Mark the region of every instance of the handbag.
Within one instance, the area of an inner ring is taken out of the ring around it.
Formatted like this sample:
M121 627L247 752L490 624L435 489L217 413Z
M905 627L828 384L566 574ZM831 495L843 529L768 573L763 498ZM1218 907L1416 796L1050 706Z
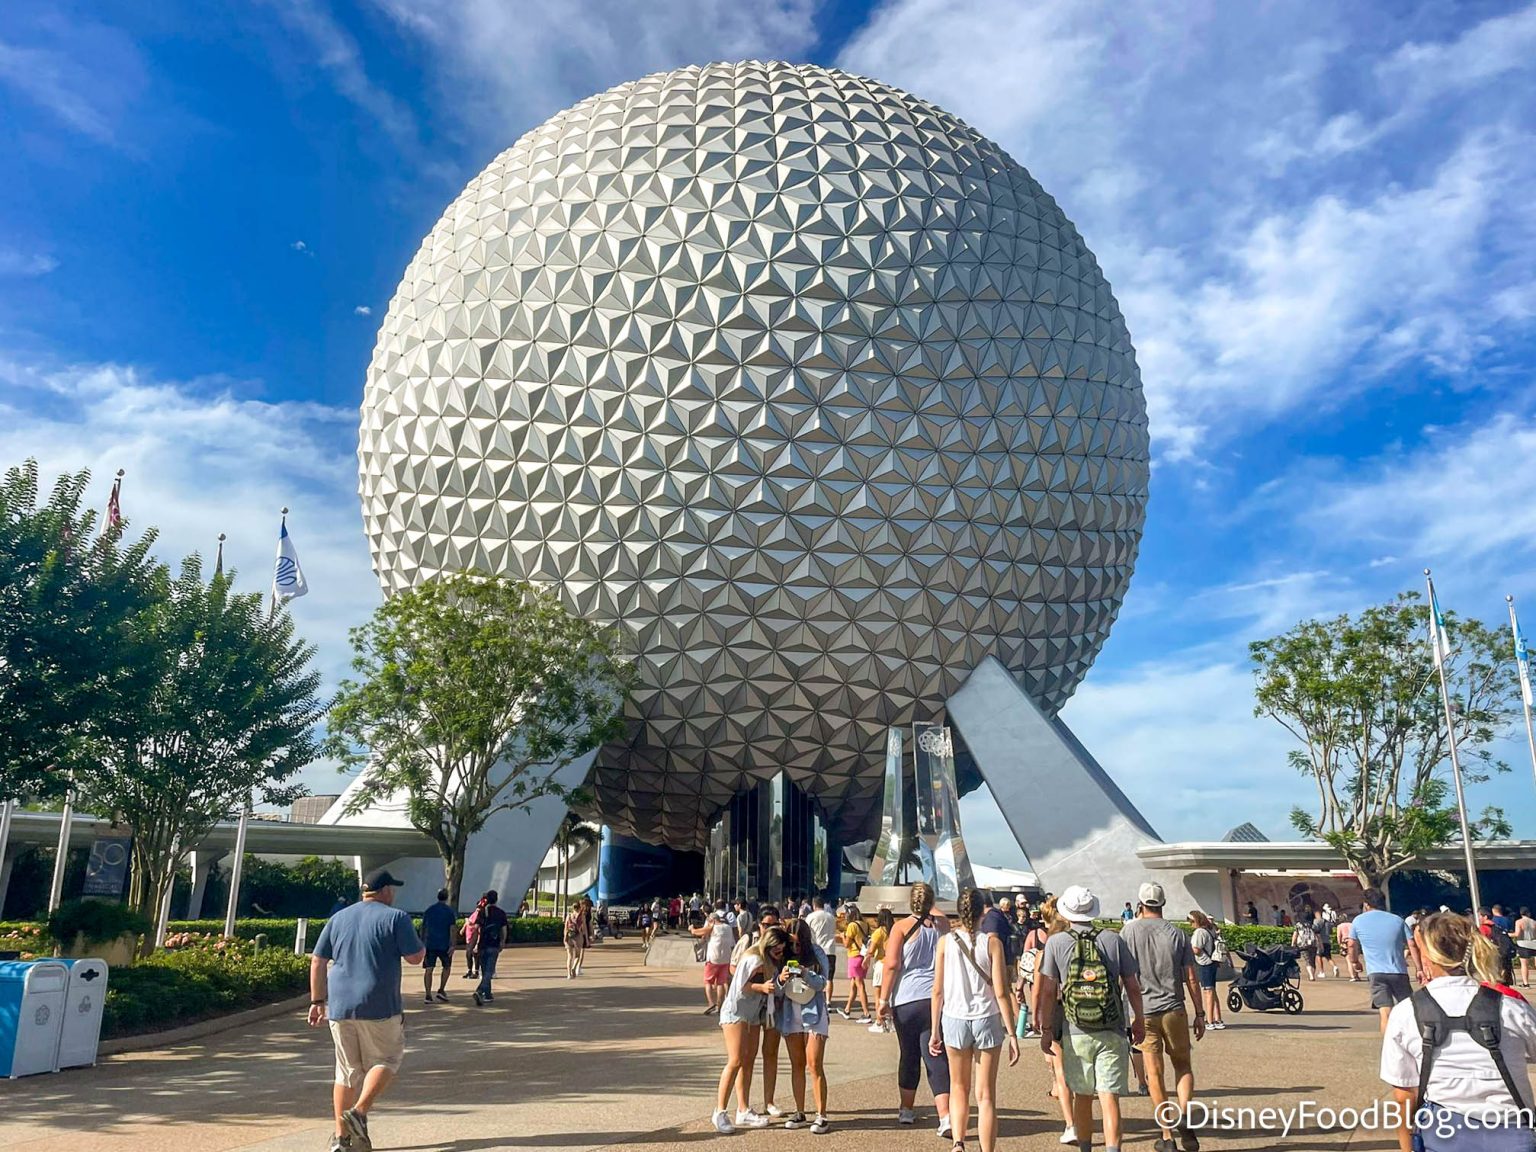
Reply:
M802 1006L812 1002L819 992L798 975L790 978L782 987L783 993L790 1001Z

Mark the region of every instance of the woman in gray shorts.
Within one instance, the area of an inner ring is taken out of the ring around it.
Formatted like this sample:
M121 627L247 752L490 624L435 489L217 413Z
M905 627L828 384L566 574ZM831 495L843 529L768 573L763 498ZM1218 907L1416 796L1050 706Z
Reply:
M1004 945L995 934L977 934L975 927L983 906L979 895L973 888L961 892L957 913L959 926L946 937L938 951L932 1000L932 1035L929 1052L936 1057L947 1049L951 1086L949 1114L954 1152L964 1152L969 1115L973 1057L981 1065L975 1088L979 1113L978 1136L982 1152L993 1152L997 1138L996 1086L999 1050L1006 1042L1010 1067L1018 1062L1019 1050L1015 1032L1015 1007L1009 987Z

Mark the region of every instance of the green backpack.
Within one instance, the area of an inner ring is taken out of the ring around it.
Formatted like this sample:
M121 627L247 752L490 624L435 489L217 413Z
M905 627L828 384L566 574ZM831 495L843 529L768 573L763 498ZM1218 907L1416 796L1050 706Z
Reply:
M1096 944L1099 930L1095 929L1080 933L1071 931L1075 944L1063 984L1061 998L1067 1020L1078 1029L1085 1031L1104 1031L1124 1028L1120 981L1110 970Z

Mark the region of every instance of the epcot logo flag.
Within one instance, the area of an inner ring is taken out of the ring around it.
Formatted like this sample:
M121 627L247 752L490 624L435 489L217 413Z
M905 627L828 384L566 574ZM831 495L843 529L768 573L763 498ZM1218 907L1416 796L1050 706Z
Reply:
M309 589L286 525L286 509L284 509L277 549L272 588L272 603L274 608L279 601L286 601L306 595Z
M1430 613L1429 630L1434 664L1437 669L1445 667L1449 657L1449 646L1446 634L1445 623L1439 608L1432 581L1429 588L1430 604Z

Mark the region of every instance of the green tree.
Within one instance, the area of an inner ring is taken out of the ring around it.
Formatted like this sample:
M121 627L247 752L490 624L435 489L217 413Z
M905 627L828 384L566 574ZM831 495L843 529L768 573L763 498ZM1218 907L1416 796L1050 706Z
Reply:
M1300 833L1332 844L1365 886L1376 886L1426 851L1461 839L1448 767L1448 735L1436 671L1427 639L1429 611L1414 592L1356 615L1302 622L1284 635L1250 645L1256 680L1256 715L1276 719L1302 746L1289 754L1290 764L1316 784L1315 806L1292 808L1291 821ZM1504 634L1446 612L1446 632L1452 651L1446 668L1465 783L1478 783L1508 766L1496 760L1490 747L1518 716L1518 686ZM1508 836L1510 830L1501 810L1491 807L1469 823L1474 837Z
M116 723L128 701L142 690L143 672L130 657L132 624L156 594L158 566L147 555L156 534L151 530L132 543L125 542L123 525L99 533L96 512L83 504L90 474L84 471L60 476L45 499L41 494L38 464L32 459L0 478L0 798L55 797L64 791L67 774L87 763L90 736Z
M410 824L434 840L444 864L451 901L457 905L468 839L497 811L525 809L538 797L555 794L570 802L577 793L554 779L559 770L622 732L622 710L632 673L617 630L568 613L553 590L469 571L429 581L389 598L366 624L351 631L356 679L343 682L330 716L328 752L364 772L347 810L356 814L389 798L402 798Z
M569 904L569 863L571 858L581 850L596 845L599 839L599 833L573 812L568 812L557 831L554 843L558 853L557 888L559 899L559 911L563 913Z
M295 639L293 622L287 611L268 616L260 594L234 594L231 573L204 582L200 559L188 556L175 580L163 571L160 596L135 622L136 662L149 673L145 689L111 728L92 741L95 763L76 777L82 803L132 828L133 850L129 904L152 917L186 855L217 822L233 817L251 800L284 806L304 792L291 778L317 756L315 728L324 715L317 673L310 669L314 648Z

